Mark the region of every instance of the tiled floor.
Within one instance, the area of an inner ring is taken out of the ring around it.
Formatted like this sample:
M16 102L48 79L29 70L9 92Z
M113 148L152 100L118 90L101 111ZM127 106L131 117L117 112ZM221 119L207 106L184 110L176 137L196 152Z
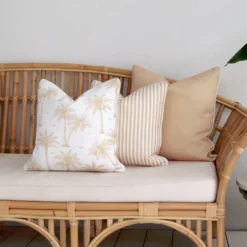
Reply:
M102 247L194 247L190 240L178 233L173 231L156 229L144 230L146 229L125 229L120 231L113 234L100 245ZM29 228L25 227L17 227L9 226L4 228L4 230L0 232L0 247L49 247L50 245L42 236L38 234L33 230ZM226 247L243 247L247 246L247 232L235 232L231 231L226 233L226 237L227 235ZM80 246L82 246L82 232L80 232ZM213 247L216 247L215 241L214 243ZM69 240L68 245L69 247Z

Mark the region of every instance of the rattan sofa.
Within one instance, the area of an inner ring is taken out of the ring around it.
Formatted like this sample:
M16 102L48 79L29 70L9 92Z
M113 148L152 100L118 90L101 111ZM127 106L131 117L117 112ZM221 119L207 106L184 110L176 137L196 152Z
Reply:
M9 221L18 222L33 228L45 237L55 247L66 247L66 223L69 222L70 230L70 241L72 247L78 247L78 223L83 220L84 228L84 247L98 246L105 238L115 231L131 225L145 223L158 224L170 227L184 234L198 246L212 247L212 239L217 236L217 247L225 247L225 200L228 183L234 168L247 143L247 109L240 104L218 96L217 101L217 111L214 126L210 138L216 142L214 153L218 154L215 163L217 178L216 199L211 202L189 202L129 201L89 201L38 201L22 200L29 197L28 193L18 193L18 200L9 198L0 198L0 222ZM36 94L37 84L40 78L46 78L59 84L59 86L67 91L71 97L75 98L90 87L93 78L103 81L115 77L119 77L122 83L121 93L125 95L129 94L131 86L131 71L106 67L68 64L32 64L0 64L0 71L1 92L0 99L1 111L0 148L1 152L0 159L0 173L3 166L8 168L15 175L15 165L8 161L8 157L21 161L25 155L30 154L34 148L36 112ZM60 228L59 240L55 234L55 222L59 222ZM15 180L16 187L8 190L10 195L16 191L19 183ZM202 231L204 223L206 227L206 239L202 239ZM31 176L32 172L25 172L25 179ZM3 187L0 181L0 196ZM191 227L194 220L195 228ZM226 122L222 119L228 117Z

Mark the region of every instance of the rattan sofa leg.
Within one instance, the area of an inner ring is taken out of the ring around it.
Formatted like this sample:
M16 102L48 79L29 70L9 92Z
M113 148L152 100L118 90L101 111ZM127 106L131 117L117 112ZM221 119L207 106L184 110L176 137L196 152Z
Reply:
M62 247L66 247L66 221L64 220L60 220L60 246Z
M200 238L201 238L202 232L202 221L201 220L197 220L196 223L196 235Z
M206 228L207 234L206 232L207 236L206 239L207 247L212 247L212 221L209 221L209 219L206 223Z
M220 218L217 222L217 247L225 247L225 218Z
M42 227L45 227L44 219L38 219L38 225Z
M71 247L78 247L78 220L70 220L70 237Z
M53 236L55 236L55 223L53 219L48 219L48 229L49 233Z
M88 246L90 242L90 228L91 230L90 225L90 220L84 220L84 247L88 247Z

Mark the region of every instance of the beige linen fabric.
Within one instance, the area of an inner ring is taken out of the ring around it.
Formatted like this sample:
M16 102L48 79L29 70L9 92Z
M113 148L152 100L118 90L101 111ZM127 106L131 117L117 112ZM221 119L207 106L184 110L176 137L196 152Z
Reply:
M163 78L163 82L152 84L138 90L125 98L121 97L119 100L118 117L118 127L119 131L118 136L119 142L118 153L118 157L121 162L126 165L158 166L167 165L168 163L167 159L158 155L157 155L160 149L162 140L162 133L163 111L165 103L168 84ZM102 83L98 81L94 81L92 84L94 87Z
M0 200L17 200L40 201L55 201L66 202L70 201L83 202L153 202L157 201L162 202L214 202L216 197L218 182L215 167L213 162L171 161L168 166L158 167L144 167L130 166L126 167L126 172L118 173L97 173L69 172L57 172L53 171L49 172L38 171L28 172L23 171L22 165L30 159L30 155L26 154L0 154Z
M164 117L162 135L162 145L159 154L171 160L192 160L211 161L215 159L215 155L210 154L210 153L214 146L208 137L212 130L215 111L216 95L218 86L220 70L219 68L212 68L212 69L169 85L164 112ZM146 69L139 66L133 66L132 75L132 91L147 85L162 80L163 77L156 74Z

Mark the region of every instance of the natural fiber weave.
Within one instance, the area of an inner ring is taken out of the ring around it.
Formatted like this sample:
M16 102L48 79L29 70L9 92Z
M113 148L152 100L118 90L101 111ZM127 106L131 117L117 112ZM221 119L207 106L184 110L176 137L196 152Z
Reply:
M238 103L218 96L217 100L218 106L214 127L210 137L216 144L214 152L218 155L215 163L219 180L217 199L214 203L163 203L159 202L147 203L117 203L113 202L109 203L63 202L40 202L18 201L0 201L0 221L15 221L30 226L40 233L54 246L66 247L66 221L70 222L70 241L72 247L78 247L78 224L80 220L84 220L84 247L91 246L96 246L107 236L114 231L133 224L146 223L160 224L168 226L186 235L198 246L212 247L212 237L217 235L217 247L225 247L225 199L228 183L237 162L247 143L247 109ZM122 69L95 66L66 64L0 64L0 100L1 114L0 149L2 153L31 153L34 147L36 118L37 83L41 78L45 78L55 83L68 93L74 100L90 87L92 80L105 81L114 77L119 77L122 83L121 92L124 96L130 94L131 84L131 71ZM60 221L60 238L58 241L54 231L55 221ZM201 240L203 223L206 225L207 232L206 243ZM191 229L192 221L196 222L196 230ZM227 118L226 123L222 123L224 118Z

